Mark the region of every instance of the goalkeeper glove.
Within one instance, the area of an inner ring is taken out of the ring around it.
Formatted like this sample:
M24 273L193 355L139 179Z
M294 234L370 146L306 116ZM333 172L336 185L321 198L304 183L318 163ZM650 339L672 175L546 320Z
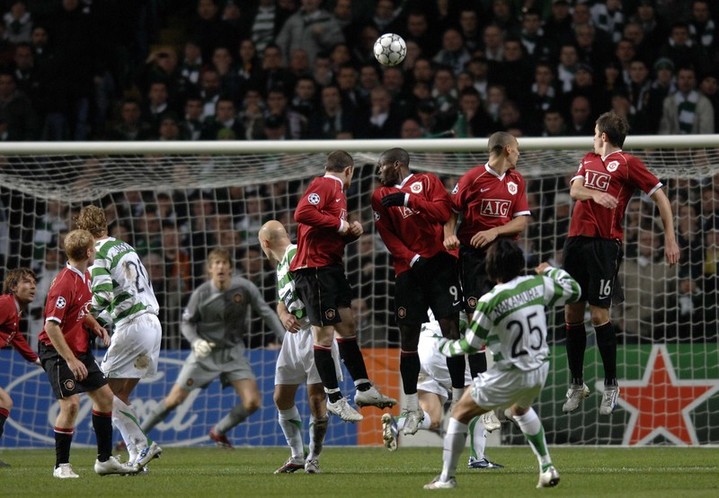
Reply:
M203 339L196 339L191 345L193 353L195 354L196 358L201 359L207 357L211 353L212 349L215 345L215 343L207 341Z
M399 206L405 206L405 198L406 194L402 192L398 192L396 193L388 194L381 199L381 202L384 207Z

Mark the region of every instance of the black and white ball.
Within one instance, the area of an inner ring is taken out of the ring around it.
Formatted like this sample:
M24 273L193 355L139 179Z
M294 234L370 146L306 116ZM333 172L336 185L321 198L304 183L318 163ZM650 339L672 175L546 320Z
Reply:
M385 33L378 38L374 45L374 56L379 63L385 66L395 66L401 63L405 58L407 53L407 49L405 41L400 35L393 33Z

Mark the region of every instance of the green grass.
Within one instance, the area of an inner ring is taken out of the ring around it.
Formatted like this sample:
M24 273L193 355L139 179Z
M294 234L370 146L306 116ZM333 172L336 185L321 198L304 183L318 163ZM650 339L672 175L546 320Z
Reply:
M232 451L213 448L166 448L161 459L153 461L148 475L134 477L98 476L92 471L93 451L75 448L72 453L73 466L81 479L60 481L51 477L55 453L51 450L0 450L0 459L11 464L11 468L0 468L0 496L143 497L166 496L198 497L235 496L334 496L340 498L351 496L379 496L406 497L429 494L421 487L440 472L442 452L440 448L402 448L392 454L381 448L326 448L322 456L322 475L297 474L276 476L271 473L289 456L285 448L240 448ZM535 490L538 472L536 459L528 447L488 448L487 454L496 462L506 465L504 469L478 471L465 469L467 451L461 456L457 490L434 492L456 496L521 497L536 493L544 495L582 497L592 496L671 497L675 498L719 496L719 448L597 448L551 447L553 461L562 475L558 488Z

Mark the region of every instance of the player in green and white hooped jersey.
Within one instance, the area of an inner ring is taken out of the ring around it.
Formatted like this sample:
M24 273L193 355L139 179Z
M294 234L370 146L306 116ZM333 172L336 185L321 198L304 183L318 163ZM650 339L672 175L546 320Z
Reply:
M129 454L129 462L143 467L154 458L158 457L163 450L146 435L140 426L139 420L130 403L130 396L140 379L154 375L157 371L162 331L158 316L159 306L146 270L134 248L125 242L109 236L104 209L91 205L82 208L77 218L78 227L89 231L94 236L96 253L95 262L90 269L92 277L92 314L100 320L113 323L113 333L111 343L100 365L115 396L113 403L113 422L121 433Z
M456 487L455 473L459 457L464 446L469 423L474 417L494 409L509 407L513 417L526 437L539 462L540 470L538 488L558 485L559 475L551 461L541 420L531 406L543 388L549 369L549 352L545 306L554 307L577 301L581 294L580 285L566 272L543 263L535 269L537 276L520 276L525 264L523 253L516 243L506 238L500 238L487 250L486 265L487 274L496 286L480 299L464 337L458 340L438 339L438 350L446 356L474 353L486 344L487 349L493 356L495 362L491 369L473 379L473 383L453 409L444 441L443 464L442 473L424 489L442 489Z
M274 473L291 473L304 468L307 473L315 473L319 471L319 458L327 428L328 419L325 394L321 379L314 363L312 328L306 313L305 306L296 292L293 277L289 270L291 263L297 252L297 246L291 242L285 228L279 221L271 220L264 224L259 232L258 237L264 253L271 262L276 265L278 298L277 309L280 320L287 331L276 363L275 378L274 401L278 411L280 426L291 450L291 457ZM311 414L309 453L305 459L301 416L295 403L297 389L301 383L306 383ZM338 361L339 353L335 342L332 352L337 372L342 372Z

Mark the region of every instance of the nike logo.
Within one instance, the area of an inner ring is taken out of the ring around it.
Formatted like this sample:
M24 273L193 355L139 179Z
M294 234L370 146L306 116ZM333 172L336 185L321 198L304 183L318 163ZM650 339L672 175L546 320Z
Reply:
M457 306L461 304L461 301L457 301L453 303L452 306Z
M483 188L479 191L482 193L484 193L486 191L490 190L490 188Z
M341 199L337 199L334 201L338 202L341 202Z

